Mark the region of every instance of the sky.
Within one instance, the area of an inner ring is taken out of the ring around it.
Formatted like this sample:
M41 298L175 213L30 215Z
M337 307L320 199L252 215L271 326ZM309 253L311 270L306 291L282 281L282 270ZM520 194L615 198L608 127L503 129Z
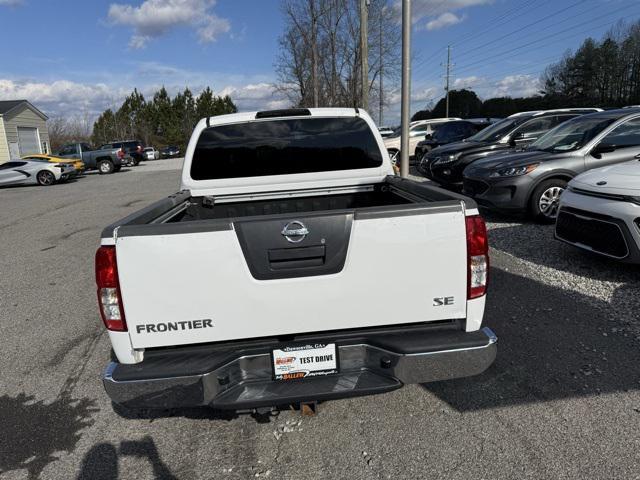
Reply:
M272 88L277 80L273 65L278 53L278 38L284 26L278 0L0 0L0 29L4 40L0 55L0 100L26 98L50 116L95 116L105 109L117 107L134 87L148 96L164 84L171 94L188 87L196 93L208 85L218 94L229 94L241 111L288 107L289 103ZM540 89L538 80L545 67L579 45L588 36L598 39L619 20L640 20L640 2L636 0L412 0L412 111L416 111L443 97L446 46L451 44L451 88L472 88L482 97L533 95ZM400 113L399 80L390 94L384 112L384 123L398 124Z

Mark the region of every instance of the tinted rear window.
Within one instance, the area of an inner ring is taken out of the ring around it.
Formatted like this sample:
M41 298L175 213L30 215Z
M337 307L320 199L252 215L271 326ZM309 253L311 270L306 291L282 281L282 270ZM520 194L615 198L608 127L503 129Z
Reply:
M379 167L382 163L382 156L376 140L367 123L359 117L343 118L312 118L275 120L211 127L203 131L196 146L191 167L191 177L196 180L248 177L371 168Z

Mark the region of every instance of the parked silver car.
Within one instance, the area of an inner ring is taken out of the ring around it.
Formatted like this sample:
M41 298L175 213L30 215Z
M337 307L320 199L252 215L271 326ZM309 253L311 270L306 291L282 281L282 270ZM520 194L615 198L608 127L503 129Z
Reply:
M493 155L473 163L464 170L464 193L472 197L481 205L491 209L508 212L527 212L540 221L550 223L555 221L561 195L570 180L577 175L588 170L624 162L640 158L640 109L619 109L579 116L563 123L548 132L523 151Z
M44 186L50 186L57 182L64 181L76 173L73 165L65 163L52 163L45 159L41 160L12 160L0 165L0 186L16 185L23 184L36 184Z

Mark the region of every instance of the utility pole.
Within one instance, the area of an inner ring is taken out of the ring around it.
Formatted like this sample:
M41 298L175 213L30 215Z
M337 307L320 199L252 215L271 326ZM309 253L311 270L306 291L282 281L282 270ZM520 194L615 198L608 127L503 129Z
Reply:
M383 126L383 109L384 105L383 88L383 77L384 73L383 69L384 65L383 58L383 17L384 7L380 8L379 29L379 60L380 64L379 73L379 126Z
M360 0L360 41L361 63L361 82L362 90L361 105L364 110L368 112L369 104L368 60L368 6L371 0Z
M409 172L409 128L410 106L411 72L410 46L411 36L411 0L402 0L402 71L401 94L401 159L400 172L402 177L407 177Z
M317 18L314 0L310 0L309 4L311 12L311 51L312 83L313 105L315 108L319 107L319 94L318 71L317 33Z
M451 57L451 48L450 44L447 48L447 53L446 76L446 85L445 89L446 93L446 112L445 117L449 117L449 93L450 79Z

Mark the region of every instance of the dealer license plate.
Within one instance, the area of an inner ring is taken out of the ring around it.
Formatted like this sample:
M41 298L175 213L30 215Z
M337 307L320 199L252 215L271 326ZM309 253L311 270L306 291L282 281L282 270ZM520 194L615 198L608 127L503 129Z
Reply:
M339 367L337 355L337 349L335 344L298 344L272 350L272 358L275 380L290 380L329 375L337 373Z

